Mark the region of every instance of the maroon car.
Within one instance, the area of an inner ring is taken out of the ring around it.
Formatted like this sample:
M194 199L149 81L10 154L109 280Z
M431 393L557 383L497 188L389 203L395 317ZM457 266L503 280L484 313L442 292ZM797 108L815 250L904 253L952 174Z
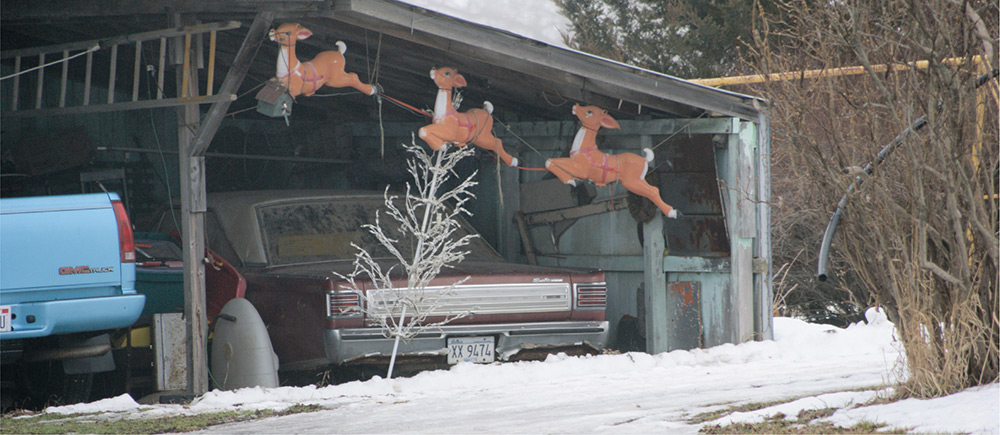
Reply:
M357 364L381 362L392 352L393 340L386 337L371 316L390 314L378 307L360 307L367 299L359 291L346 289L337 273L346 275L354 269L355 244L365 248L373 257L391 267L388 253L362 225L374 222L376 211L385 208L382 192L293 191L219 192L209 194L206 221L207 245L239 268L247 281L246 298L253 303L265 323L282 371L312 369L334 364ZM464 278L469 277L435 304L428 322L461 314L461 318L439 327L431 328L399 344L399 359L443 362L508 360L558 350L602 350L608 341L608 323L605 319L606 285L603 272L539 267L505 262L482 238L473 238L466 260L442 271L427 289L450 286ZM474 229L463 220L462 230L474 234ZM393 222L382 215L383 229Z

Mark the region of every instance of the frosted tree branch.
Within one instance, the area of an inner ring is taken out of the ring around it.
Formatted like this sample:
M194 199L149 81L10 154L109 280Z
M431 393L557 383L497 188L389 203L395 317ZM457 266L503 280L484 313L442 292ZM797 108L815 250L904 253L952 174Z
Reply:
M385 210L376 214L374 223L362 225L390 255L393 265L387 268L362 247L352 243L355 249L354 270L347 275L336 274L347 282L342 288L356 291L364 297L360 310L368 325L380 327L385 337L407 341L423 331L437 328L469 314L468 310L449 309L447 299L469 276L445 286L429 286L442 270L464 260L470 252L465 249L478 234L456 235L460 228L459 215L472 215L463 206L475 196L469 191L475 184L475 172L449 189L445 185L458 175L453 169L461 160L474 152L474 147L462 147L450 152L445 149L430 155L414 141L410 145L401 144L411 155L406 167L412 177L402 197L384 192ZM396 352L394 348L387 378L391 378ZM383 215L394 222L396 227L383 225Z

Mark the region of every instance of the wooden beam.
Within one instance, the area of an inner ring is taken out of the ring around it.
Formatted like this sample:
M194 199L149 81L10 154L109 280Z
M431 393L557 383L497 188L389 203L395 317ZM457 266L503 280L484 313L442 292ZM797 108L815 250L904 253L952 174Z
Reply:
M252 62L258 47L262 44L274 18L274 12L262 12L255 18L248 31L246 37L229 70L219 90L219 94L228 94L236 92L241 84ZM212 106L202 122L201 127L193 141L190 151L192 156L203 156L208 147L229 107L231 101L219 101Z
M241 24L237 21L224 21L226 22L209 23L178 27L131 34L108 38L90 40L38 47L10 50L0 52L0 59L66 51L86 50L98 45L102 48L124 43L157 39L164 37L174 37L192 33L207 32L215 30L226 30L239 28Z
M192 97L163 99L159 100L145 100L107 104L80 106L46 108L29 110L5 111L0 116L5 118L83 114L130 110L151 109L157 108L181 106L193 104L203 104L216 103L224 101L231 102L236 100L236 94L220 94L209 97L196 96Z
M651 221L643 224L644 283L646 338L646 352L652 355L668 351L668 321L667 317L666 276L663 269L663 262L665 243L663 232L663 217L662 213L656 213Z
M3 20L34 21L76 18L117 17L115 16L130 17L145 15L164 15L172 13L195 14L225 14L232 18L235 14L254 15L259 12L271 11L296 16L301 16L312 13L325 13L331 9L334 0L295 0L259 1L203 0L196 1L184 0L113 0L91 1L67 0L5 0L0 15Z

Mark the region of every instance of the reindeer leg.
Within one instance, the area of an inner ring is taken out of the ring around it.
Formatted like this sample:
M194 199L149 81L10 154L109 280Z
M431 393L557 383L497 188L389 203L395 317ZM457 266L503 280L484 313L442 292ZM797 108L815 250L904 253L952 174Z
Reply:
M630 178L628 179L619 179L622 184L628 191L647 198L651 200L661 211L667 218L677 218L681 216L680 212L664 202L660 196L659 189L650 185L643 180Z
M435 129L433 129L434 125L429 125L419 128L418 133L419 137L427 143L429 147L435 151L440 149L448 143L437 135Z
M504 150L501 139L495 137L491 134L484 134L484 137L482 137L473 142L478 147L495 152L506 165L513 167L518 165L518 160Z
M577 184L576 179L577 177L572 173L578 171L575 163L572 159L564 158L555 158L546 160L545 167L548 171L554 174L558 179L564 183L575 187Z
M346 73L347 81L347 85L356 89L365 94L370 96L375 94L375 89L372 85L363 83L360 79L358 75L354 73Z

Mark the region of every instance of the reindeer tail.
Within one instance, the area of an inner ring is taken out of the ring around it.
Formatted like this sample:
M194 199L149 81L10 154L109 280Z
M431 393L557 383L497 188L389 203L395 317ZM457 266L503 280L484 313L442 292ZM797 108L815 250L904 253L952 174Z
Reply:
M346 52L347 48L346 44L345 43L341 41L337 41L336 44L340 53L343 54Z
M491 102L487 101L484 101L484 105L483 107L488 113L492 114L494 109L494 108Z
M647 162L652 162L654 159L654 155L653 151L649 148L645 148L643 149L644 155L644 157Z

